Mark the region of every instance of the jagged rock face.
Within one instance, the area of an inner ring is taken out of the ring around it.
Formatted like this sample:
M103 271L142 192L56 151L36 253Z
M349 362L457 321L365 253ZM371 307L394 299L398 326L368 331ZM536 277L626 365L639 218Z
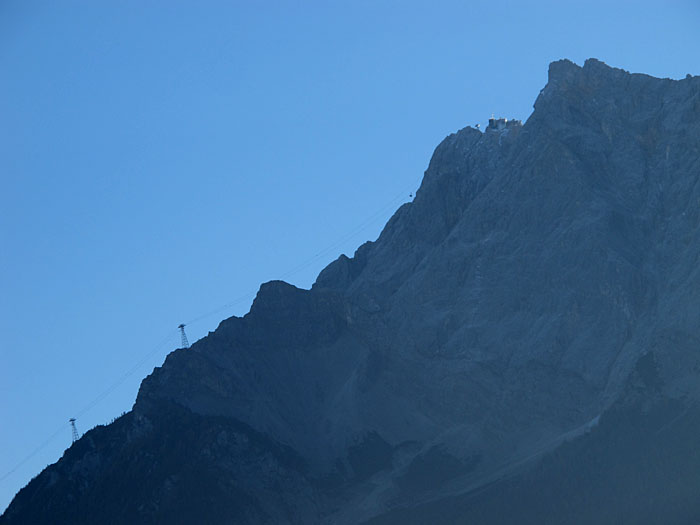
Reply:
M560 499L594 481L601 486L618 472L634 476L632 455L620 468L592 472L575 487L560 482L566 471L557 462L531 466L555 449L572 464L637 430L669 425L653 407L670 405L684 429L664 458L679 458L693 450L690 435L700 424L692 407L700 398L697 324L700 316L700 77L676 81L627 73L590 59L582 68L568 61L556 62L526 124L481 132L468 127L446 138L436 149L415 200L398 209L376 242L363 244L353 258L342 256L321 272L312 290L301 290L280 281L263 285L248 315L223 321L217 330L188 349L175 351L143 383L129 420L89 434L19 494L3 519L16 524L29 514L30 496L43 502L31 519L39 524L70 495L77 509L87 501L119 501L110 483L156 469L163 475L146 475L148 498L129 504L113 521L159 522L171 515L176 501L209 509L211 523L298 522L356 523L362 521L452 523L467 515L481 524L512 519L500 510L532 499L528 488L557 486ZM147 458L126 459L125 451L170 434L163 412L174 422L195 417L210 432L188 438L192 449L183 460L212 490L206 504L177 484L184 474L167 445ZM604 500L593 494L554 509L545 503L519 510L534 522L583 520L580 509ZM627 505L636 505L640 493L632 486L599 521L619 521ZM700 516L685 492L679 504L671 493L666 500L684 520ZM662 446L656 437L638 441L639 452ZM500 488L472 499L473 490L488 486ZM255 449L232 446L254 436ZM123 445L104 445L118 434ZM646 472L652 480L661 459ZM612 414L625 414L618 429ZM215 445L223 431L226 445Z

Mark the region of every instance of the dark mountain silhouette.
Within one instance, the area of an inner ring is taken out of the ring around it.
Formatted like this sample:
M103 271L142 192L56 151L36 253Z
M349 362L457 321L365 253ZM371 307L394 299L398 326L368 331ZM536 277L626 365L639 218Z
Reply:
M700 76L677 81L629 73L590 59L582 68L566 60L550 64L549 79L525 125L495 119L484 133L468 127L446 138L437 148L414 201L399 208L376 241L363 244L352 258L342 256L323 270L310 291L277 281L263 284L247 316L224 320L215 331L189 348L175 351L143 381L133 410L107 426L91 430L17 494L0 523L503 523L696 523L700 521L700 251Z

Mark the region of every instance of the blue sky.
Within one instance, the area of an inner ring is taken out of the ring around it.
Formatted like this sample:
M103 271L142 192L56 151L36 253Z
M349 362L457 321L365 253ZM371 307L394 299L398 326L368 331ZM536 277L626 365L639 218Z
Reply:
M0 421L0 510L42 467L57 460L71 441L67 418L77 415L80 432L105 422L131 408L140 382L178 343L177 324L200 318L187 326L190 342L203 336L227 316L245 314L260 283L279 278L307 288L326 263L376 237L393 210L415 191L435 146L449 133L495 115L526 120L546 78L548 62L566 57L580 64L590 56L631 71L672 78L698 73L700 7L694 2L609 2L410 1L296 2L61 1L3 0L0 4L0 331ZM47 444L16 469L17 465L53 435ZM208 316L200 316L241 298L238 302Z

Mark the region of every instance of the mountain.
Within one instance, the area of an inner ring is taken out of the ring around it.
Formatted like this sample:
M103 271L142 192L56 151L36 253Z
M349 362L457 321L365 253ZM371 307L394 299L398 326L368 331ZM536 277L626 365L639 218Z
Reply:
M484 132L468 127L447 137L436 149L414 201L399 207L376 241L363 244L351 259L343 255L322 271L309 291L276 280L262 285L248 315L223 320L217 329L188 349L176 350L143 381L133 410L109 425L91 430L17 494L0 523L83 523L697 523L700 519L700 292L700 76L674 81L629 73L590 58L582 67L566 60L554 62L528 122L494 120Z

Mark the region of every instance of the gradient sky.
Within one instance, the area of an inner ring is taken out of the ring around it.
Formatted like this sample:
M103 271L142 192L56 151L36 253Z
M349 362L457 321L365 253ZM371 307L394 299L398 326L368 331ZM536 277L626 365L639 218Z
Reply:
M320 2L38 1L0 0L0 422L0 510L41 468L57 460L70 443L69 417L76 416L81 433L130 409L141 381L178 343L177 324L197 319L186 327L191 342L203 336L227 316L245 314L260 283L278 278L308 288L320 270L341 253L351 254L363 241L375 238L390 215L417 187L434 148L447 134L495 115L526 120L538 93L546 82L548 62L566 57L580 64L590 56L627 70L674 78L700 73L700 9L696 1L661 2L376 1Z

